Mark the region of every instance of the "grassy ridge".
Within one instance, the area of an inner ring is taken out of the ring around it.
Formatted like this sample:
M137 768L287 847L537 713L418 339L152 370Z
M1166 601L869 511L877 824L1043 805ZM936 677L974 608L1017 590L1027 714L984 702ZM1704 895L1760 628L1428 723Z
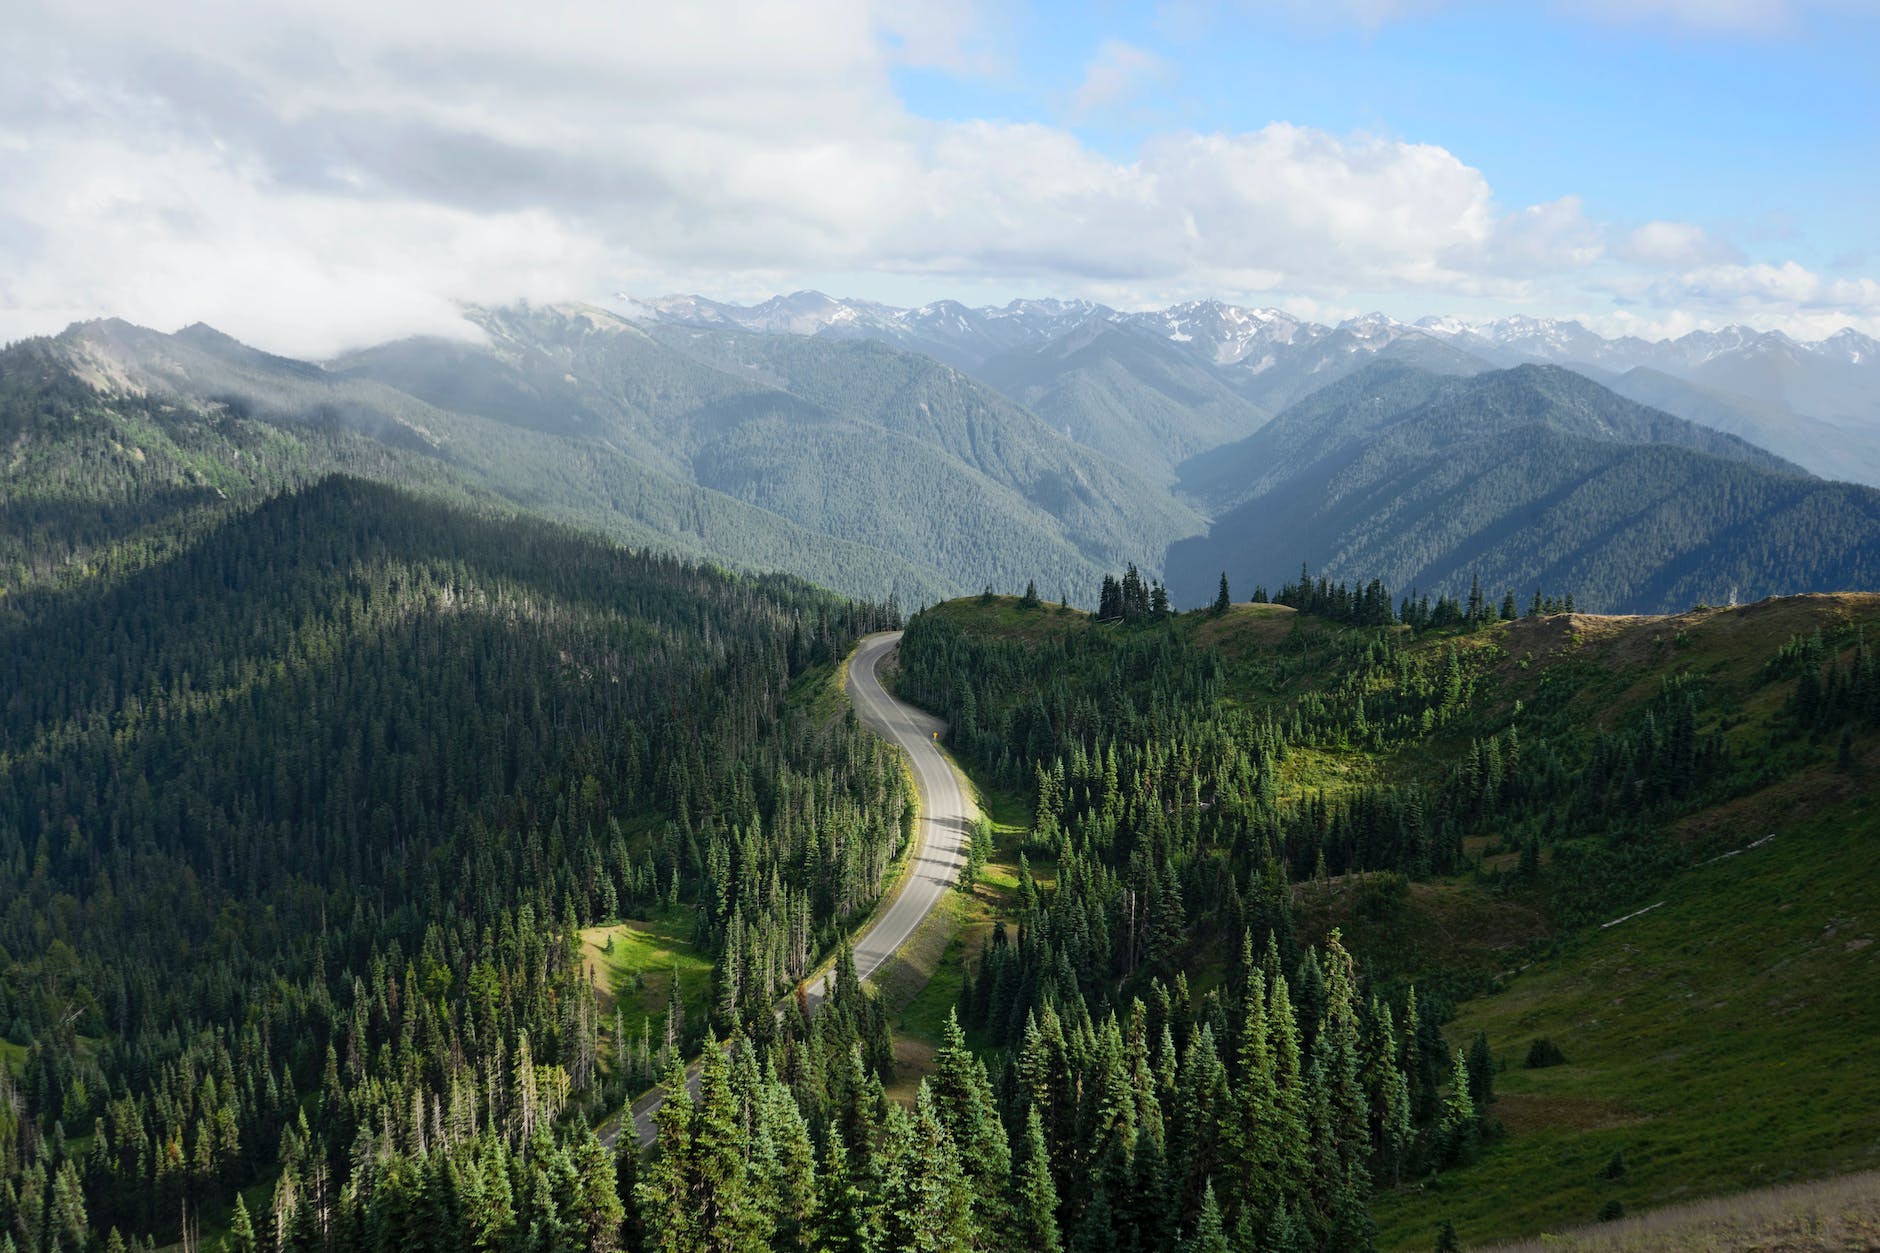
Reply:
M1456 1046L1485 1031L1502 1066L1492 1115L1507 1131L1471 1164L1377 1197L1381 1249L1429 1249L1443 1218L1453 1219L1467 1245L1589 1224L1610 1201L1629 1212L1880 1165L1880 1075L1869 1059L1880 1024L1880 797L1880 736L1857 729L1848 762L1837 765L1837 734L1799 730L1783 710L1796 681L1772 677L1767 664L1786 641L1820 630L1838 664L1862 632L1880 631L1880 595L1820 595L1658 617L1555 615L1411 641L1411 653L1455 648L1478 679L1470 719L1381 751L1336 742L1291 750L1282 767L1281 798L1441 776L1478 735L1518 717L1524 744L1575 745L1633 725L1670 680L1700 691L1699 734L1719 734L1731 750L1727 774L1693 807L1661 823L1686 868L1646 876L1608 899L1541 878L1536 884L1516 874L1517 853L1495 829L1469 837L1464 874L1405 885L1362 874L1297 885L1294 899L1302 936L1318 939L1336 925L1376 979L1414 981L1462 1001L1445 1033ZM1098 626L1088 617L1001 599L955 601L934 609L970 632L1024 646L1083 631L1166 631L1184 645L1216 651L1226 665L1221 703L1280 713L1341 676L1340 629L1277 606L1237 606L1223 618L1191 613L1151 628ZM925 992L904 1009L900 1030L919 1040L944 1019L974 945L950 945ZM1186 963L1191 988L1206 988L1239 938L1194 931ZM1002 849L1021 840L1027 801L1001 797ZM1559 1045L1568 1064L1529 1071L1521 1062L1537 1037ZM1650 905L1649 911L1608 928L1598 925ZM1624 1170L1604 1177L1617 1152Z
M1768 845L1689 871L1664 889L1660 908L1568 940L1559 956L1536 963L1495 994L1467 1003L1448 1032L1457 1043L1485 1030L1504 1062L1493 1112L1509 1133L1474 1165L1444 1177L1440 1187L1412 1187L1380 1197L1376 1209L1386 1248L1425 1248L1442 1218L1453 1218L1466 1243L1529 1234L1591 1221L1606 1202L1617 1200L1627 1211L1880 1164L1880 1071L1871 1064L1872 1043L1880 1026L1880 917L1873 908L1880 877L1880 812L1867 800L1782 831ZM1554 1040L1568 1064L1529 1071L1520 1063L1536 1037ZM1602 1177L1615 1152L1625 1155L1621 1178Z

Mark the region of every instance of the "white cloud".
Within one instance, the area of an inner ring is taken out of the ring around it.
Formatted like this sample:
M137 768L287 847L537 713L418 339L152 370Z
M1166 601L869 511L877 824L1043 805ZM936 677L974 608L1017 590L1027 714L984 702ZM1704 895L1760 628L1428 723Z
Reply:
M199 0L186 21L157 6L41 0L0 27L0 162L0 338L53 329L75 317L114 314L166 328L201 319L278 351L317 354L399 333L454 328L456 301L542 300L683 288L738 295L797 285L804 275L854 275L928 296L956 287L1090 294L1127 304L1159 295L1218 295L1325 310L1392 301L1411 314L1463 297L1571 310L1588 295L1647 306L1677 298L1755 316L1822 316L1835 298L1868 309L1871 280L1763 278L1693 225L1655 222L1617 235L1570 196L1527 207L1499 205L1484 174L1441 146L1278 123L1240 133L1160 133L1125 160L1093 149L1062 127L990 121L932 122L909 115L892 87L895 66L916 63L974 71L988 64L969 9L926 8L905 0L608 7L549 0L528 9L332 0ZM1086 103L1116 102L1152 64L1120 43L1099 54Z
M1126 104L1147 86L1168 77L1169 67L1160 57L1144 49L1120 40L1110 39L1103 43L1087 69L1083 80L1070 97L1074 115L1083 118Z
M1584 217L1581 199L1569 196L1546 203L1530 206L1500 220L1490 250L1497 273L1513 276L1531 276L1579 269L1597 262L1606 252L1604 229Z
M1880 314L1880 283L1872 279L1827 279L1792 261L1780 264L1729 264L1703 267L1659 282L1660 290L1677 299L1690 298L1713 304L1746 306L1773 305L1816 310L1854 309L1867 314Z
M1617 250L1621 256L1644 265L1660 267L1690 267L1702 264L1740 259L1740 252L1731 244L1713 238L1701 227L1691 223L1661 220L1649 222L1633 230Z

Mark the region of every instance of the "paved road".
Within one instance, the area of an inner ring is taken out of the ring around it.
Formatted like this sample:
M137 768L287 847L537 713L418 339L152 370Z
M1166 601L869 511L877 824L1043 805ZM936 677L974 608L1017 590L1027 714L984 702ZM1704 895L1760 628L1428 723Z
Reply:
M896 898L875 917L855 941L856 972L864 981L876 974L957 881L971 824L978 812L934 741L945 725L941 720L895 699L882 687L876 667L901 641L899 631L864 637L849 663L847 693L860 721L907 753L921 793L910 867ZM635 1103L630 1113L640 1146L650 1148L657 1135L651 1118L664 1099L656 1090ZM806 994L812 1012L833 989L833 971ZM697 1066L687 1076L696 1096ZM611 1145L619 1133L615 1127L602 1137Z

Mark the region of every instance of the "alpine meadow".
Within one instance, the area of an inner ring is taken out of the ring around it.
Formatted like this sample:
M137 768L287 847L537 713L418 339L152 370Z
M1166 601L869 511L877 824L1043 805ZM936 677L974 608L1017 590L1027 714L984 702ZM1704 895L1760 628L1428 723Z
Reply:
M1870 1250L1880 1240L1880 350L1879 13L1836 1L1019 5L875 0L462 6L25 0L0 30L0 1252L4 1253L1453 1253L1475 1250Z

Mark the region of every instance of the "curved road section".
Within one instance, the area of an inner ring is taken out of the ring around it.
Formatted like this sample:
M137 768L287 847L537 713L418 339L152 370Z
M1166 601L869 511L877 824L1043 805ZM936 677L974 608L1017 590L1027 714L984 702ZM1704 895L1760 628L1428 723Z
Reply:
M937 736L946 729L943 721L891 697L879 680L878 665L901 641L900 631L865 636L850 658L846 690L859 721L905 752L918 786L920 805L907 868L899 891L854 940L856 974L865 981L877 974L957 881L976 808L960 787L957 775L937 747ZM658 1091L646 1095L630 1110L637 1140L643 1148L652 1146L657 1134L651 1118L664 1099ZM833 990L832 970L806 994L812 1013ZM695 1067L688 1077L695 1093L697 1080Z

